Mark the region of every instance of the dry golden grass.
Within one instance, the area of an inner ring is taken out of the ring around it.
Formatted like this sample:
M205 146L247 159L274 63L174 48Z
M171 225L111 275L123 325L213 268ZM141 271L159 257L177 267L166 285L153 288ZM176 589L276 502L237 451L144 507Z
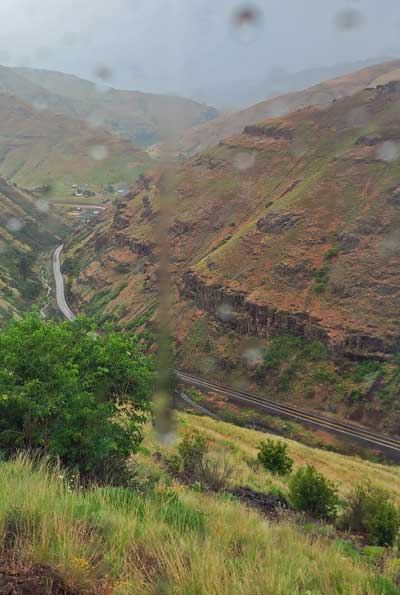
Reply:
M400 465L387 466L360 459L306 446L289 439L280 438L288 444L290 456L295 460L295 466L311 464L330 479L338 483L340 493L344 494L349 491L355 483L367 479L371 480L374 484L391 492L400 505ZM256 458L258 442L273 436L257 431L238 427L231 424L209 418L187 414L179 414L179 426L187 425L205 434L210 441L213 450L227 453L232 462L235 466L237 478L243 483L247 482L255 487L264 487L267 482L272 480L272 476L266 472L260 477L256 477L252 467L248 465L246 461ZM283 485L284 481L274 478L275 483ZM151 433L146 439L151 441Z
M142 493L120 488L77 489L66 480L59 469L51 470L45 465L33 465L27 457L0 464L0 532L3 547L11 548L14 556L25 562L48 563L60 573L67 585L79 592L112 593L116 595L164 593L182 595L301 595L390 595L398 592L392 582L355 550L347 552L331 530L322 528L309 533L290 515L275 524L226 495L206 493L180 484L170 478L154 453L161 450L165 456L174 452L176 445L161 447L152 428L147 426L145 440L137 461L142 472L157 479L155 487ZM187 428L195 429L208 436L211 456L226 456L235 468L234 483L264 490L272 487L285 489L285 480L275 478L254 464L257 443L267 435L207 418L179 413L177 420L177 438ZM344 494L356 481L367 478L388 489L400 500L399 467L388 467L307 447L286 439L296 465L311 463L331 479L340 482L340 490Z
M349 595L395 593L386 579L375 574L373 568L364 561L345 556L338 546L318 537L311 538L289 522L274 525L240 505L225 498L196 492L177 485L173 490L160 487L146 496L115 488L99 488L88 491L70 490L56 472L50 472L43 466L35 469L27 458L22 458L14 462L0 464L0 528L4 546L13 547L15 556L23 560L50 564L57 569L69 587L81 592L128 594L233 595L287 595L306 594L321 595L345 593Z

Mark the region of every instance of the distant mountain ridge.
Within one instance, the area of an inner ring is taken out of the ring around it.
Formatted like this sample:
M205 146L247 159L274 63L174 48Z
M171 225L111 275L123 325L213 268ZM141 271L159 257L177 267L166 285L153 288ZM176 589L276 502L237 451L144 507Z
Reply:
M304 90L290 93L268 99L240 111L221 115L211 121L190 129L183 131L176 144L176 154L185 157L191 156L207 148L232 135L241 133L245 126L255 124L264 119L282 116L296 110L311 106L327 106L334 100L344 96L350 95L371 85L379 84L383 77L386 82L392 78L397 81L400 77L400 60L391 60L381 64L377 64L331 80L325 81ZM151 147L151 154L158 155L159 146Z

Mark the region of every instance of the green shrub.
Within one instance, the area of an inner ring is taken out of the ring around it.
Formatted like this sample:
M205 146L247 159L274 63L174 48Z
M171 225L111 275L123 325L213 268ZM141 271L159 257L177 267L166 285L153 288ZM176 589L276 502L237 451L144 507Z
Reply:
M14 321L0 336L0 448L9 458L19 449L35 450L48 456L59 459L63 465L78 470L82 476L102 481L120 481L129 456L136 451L142 439L142 426L150 409L149 397L153 376L151 360L141 353L136 339L112 332L97 335L87 319L80 318L71 323L44 322L36 312L19 321Z
M371 543L376 546L393 546L396 540L400 526L400 511L390 499L390 494L383 490L372 485L369 481L365 481L358 484L354 489L347 497L344 503L344 511L341 521L341 526L353 531L367 534Z
M324 260L330 260L332 259L339 254L339 248L337 245L333 245L326 253L324 258L326 259Z
M216 460L211 459L208 455L208 445L205 436L194 430L185 433L183 438L178 447L178 454L170 458L168 462L169 467L176 473L183 474L183 479L189 482L193 485L197 485L201 489L208 489L216 492L224 489L233 473L233 468L225 458Z
M328 285L329 277L329 268L325 266L315 272L314 277L315 281L314 288L314 292L318 294L324 293Z
M298 469L292 476L289 483L289 498L292 505L296 510L309 513L315 517L326 520L330 520L335 518L337 513L338 498L336 485L326 478L311 465L307 465Z
M199 468L207 452L207 441L204 435L199 433L196 431L187 431L184 436L178 447L178 453L182 464L182 468L185 473L194 474Z
M293 465L293 460L288 455L288 446L282 441L269 439L260 443L258 447L258 459L265 469L276 475L284 475L291 472Z

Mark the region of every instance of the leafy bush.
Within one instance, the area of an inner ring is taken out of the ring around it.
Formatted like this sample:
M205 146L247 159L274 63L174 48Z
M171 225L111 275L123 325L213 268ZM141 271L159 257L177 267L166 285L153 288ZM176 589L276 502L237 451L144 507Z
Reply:
M314 277L315 281L314 288L314 292L318 294L322 294L326 291L329 280L329 267L325 266L315 272Z
M33 449L49 456L59 458L62 464L76 469L84 476L103 481L119 481L128 458L138 447L142 439L141 427L150 409L149 397L153 376L151 360L141 353L136 339L112 332L98 336L87 319L80 318L72 323L43 322L36 312L21 321L14 321L0 336L0 447L9 457L19 449Z
M335 519L337 512L338 498L336 485L326 478L311 465L307 465L298 469L292 476L289 483L289 498L292 505L296 510L309 513L317 518L328 520Z
M176 473L182 475L184 480L199 485L201 489L209 489L215 491L219 491L225 488L233 473L233 469L226 459L213 460L208 457L208 445L205 436L194 430L185 433L183 438L178 447L178 454L169 459L169 467Z
M258 459L265 469L274 474L283 475L290 473L293 466L293 460L288 455L288 446L282 441L269 439L260 443L258 447L259 450L258 455Z
M366 533L369 537L372 544L378 546L393 546L396 540L400 526L400 511L391 500L389 494L385 491L372 485L369 481L365 481L358 484L354 489L347 497L344 504L344 512L341 521L341 525L345 528L358 532Z

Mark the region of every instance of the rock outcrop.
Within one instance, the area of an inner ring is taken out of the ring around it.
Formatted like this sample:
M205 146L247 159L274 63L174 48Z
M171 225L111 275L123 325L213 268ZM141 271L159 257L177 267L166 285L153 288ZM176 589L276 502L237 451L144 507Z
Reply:
M321 320L305 311L291 312L272 307L267 304L257 303L250 300L245 292L230 289L218 284L208 284L191 270L184 274L181 287L181 294L185 297L194 301L198 307L215 317L221 323L241 334L246 334L267 338L279 335L291 334L305 337L310 340L318 340L324 343L334 355L342 355L353 358L375 357L381 358L388 354L395 352L400 348L400 338L373 336L361 331L342 328L340 334L334 334L322 326Z

